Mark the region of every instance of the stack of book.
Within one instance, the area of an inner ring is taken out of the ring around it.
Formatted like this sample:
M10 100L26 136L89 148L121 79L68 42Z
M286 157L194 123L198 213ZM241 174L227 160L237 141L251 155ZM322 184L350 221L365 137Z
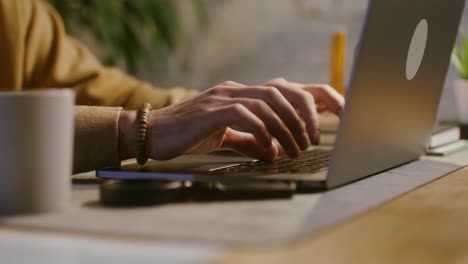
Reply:
M320 133L320 144L325 146L334 144L336 139L336 133L338 128L339 122L339 118L335 115L331 113L326 112L319 115Z
M432 136L426 151L427 155L439 156L443 156L468 148L468 140L464 140L468 137L468 125L464 126L461 126L455 123L438 123L433 130ZM320 133L321 145L333 145L336 139L336 133L339 122L339 119L330 113L320 114Z
M432 137L427 149L427 154L437 156L444 156L459 151L468 147L468 141L463 139L462 138L462 130L460 126L455 124L446 123L446 124L441 123L436 126L433 130Z

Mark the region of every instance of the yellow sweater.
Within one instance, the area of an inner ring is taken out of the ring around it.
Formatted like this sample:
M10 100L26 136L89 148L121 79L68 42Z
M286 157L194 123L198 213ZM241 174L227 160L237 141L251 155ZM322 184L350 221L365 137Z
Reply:
M118 155L118 136L117 123L121 107L134 110L146 102L151 102L154 108L159 108L182 101L196 93L182 88L164 89L156 88L147 83L142 82L129 76L117 69L102 66L89 50L76 40L65 34L63 24L60 17L52 7L40 0L0 0L0 91L43 89L54 88L73 88L76 93L76 104L85 106L77 106L75 110L75 129L74 172L81 172L107 166L119 165L120 161Z

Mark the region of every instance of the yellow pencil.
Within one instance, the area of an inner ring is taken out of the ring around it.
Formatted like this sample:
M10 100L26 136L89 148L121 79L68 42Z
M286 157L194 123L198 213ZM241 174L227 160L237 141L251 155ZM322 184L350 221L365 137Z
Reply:
M334 32L332 36L331 51L330 77L330 85L337 90L340 94L344 94L344 74L345 60L346 38L346 32L342 29L341 29Z

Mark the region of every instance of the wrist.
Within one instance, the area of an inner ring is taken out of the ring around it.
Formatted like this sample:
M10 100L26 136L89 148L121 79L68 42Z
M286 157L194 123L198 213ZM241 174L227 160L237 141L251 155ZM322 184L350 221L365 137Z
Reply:
M137 135L138 124L137 111L122 111L120 115L118 124L119 134L119 156L120 160L135 158L137 155L136 139Z

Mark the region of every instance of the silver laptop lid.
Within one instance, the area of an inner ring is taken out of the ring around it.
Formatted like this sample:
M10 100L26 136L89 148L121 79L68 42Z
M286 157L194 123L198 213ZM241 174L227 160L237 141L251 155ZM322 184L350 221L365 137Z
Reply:
M347 104L344 111L327 179L327 187L331 188L354 181L417 159L424 153L431 133L450 60L450 56L455 42L464 6L466 0L370 0L367 15L356 56L353 74L347 94Z

